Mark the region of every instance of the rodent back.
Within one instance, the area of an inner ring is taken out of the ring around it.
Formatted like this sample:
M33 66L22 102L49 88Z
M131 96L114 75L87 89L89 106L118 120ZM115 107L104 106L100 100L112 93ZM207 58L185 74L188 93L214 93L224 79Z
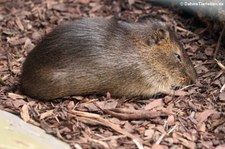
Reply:
M100 87L103 86L116 78L121 78L117 75L122 73L122 67L128 67L129 63L125 64L120 59L128 59L129 55L128 49L121 53L121 49L126 49L128 45L126 44L127 40L124 36L123 30L120 30L116 21L112 20L96 19L81 19L70 24L57 27L54 31L47 35L29 54L23 66L23 70L21 80L24 92L37 92L43 92L46 88L51 89L52 87L52 92L58 92L63 91L68 93L60 93L63 94L69 94L73 92L75 95L77 89L77 93L98 92ZM112 82L110 88L114 87ZM74 91L70 89L74 87ZM116 76L110 78L109 76ZM107 91L109 88L105 87ZM58 85L58 91L56 89ZM35 96L41 96L40 94ZM33 87L33 91L31 91Z

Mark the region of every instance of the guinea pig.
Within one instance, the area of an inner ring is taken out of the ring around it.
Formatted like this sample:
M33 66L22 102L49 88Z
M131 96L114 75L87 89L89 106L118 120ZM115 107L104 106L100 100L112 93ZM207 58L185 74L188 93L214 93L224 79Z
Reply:
M23 93L33 98L45 100L59 98L72 95L103 94L107 92L116 97L151 96L160 92L165 92L169 90L173 87L178 87L187 85L196 80L196 72L187 54L175 35L174 31L169 28L168 25L159 20L149 21L138 23L129 23L113 19L95 18L83 18L64 25L58 26L52 32L45 36L42 40L28 55L23 65L21 79L21 89Z

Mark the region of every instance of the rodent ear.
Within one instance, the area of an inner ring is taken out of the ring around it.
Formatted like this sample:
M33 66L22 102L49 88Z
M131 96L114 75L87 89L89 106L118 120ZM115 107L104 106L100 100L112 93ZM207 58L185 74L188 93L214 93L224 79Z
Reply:
M163 41L167 39L169 39L170 34L168 30L160 28L161 29L157 29L152 36L150 40L149 38L149 41L148 41L150 45L154 43L154 44L158 44Z

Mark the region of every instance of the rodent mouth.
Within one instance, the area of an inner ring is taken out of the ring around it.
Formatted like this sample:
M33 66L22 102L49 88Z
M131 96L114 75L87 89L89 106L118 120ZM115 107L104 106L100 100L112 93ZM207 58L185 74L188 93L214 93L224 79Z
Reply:
M178 90L183 87L181 86L171 86L171 89L174 90Z
M172 85L171 88L173 90L178 90L185 86L195 83L195 82L190 79L188 81L187 79L184 83L183 81L182 84L176 85Z

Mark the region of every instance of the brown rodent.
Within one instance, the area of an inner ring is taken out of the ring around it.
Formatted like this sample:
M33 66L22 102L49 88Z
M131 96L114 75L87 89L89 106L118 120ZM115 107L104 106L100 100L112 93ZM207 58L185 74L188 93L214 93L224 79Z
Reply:
M71 95L104 94L109 91L113 97L123 96L127 97L138 96L150 96L156 93L170 90L170 87L187 85L196 79L196 73L194 68L186 53L174 34L165 23L158 20L147 21L140 23L129 23L117 21L113 19L109 20L101 18L86 18L78 20L66 25L59 26L42 40L29 54L23 66L21 79L22 91L29 96L34 98L47 100L48 99L53 99Z

